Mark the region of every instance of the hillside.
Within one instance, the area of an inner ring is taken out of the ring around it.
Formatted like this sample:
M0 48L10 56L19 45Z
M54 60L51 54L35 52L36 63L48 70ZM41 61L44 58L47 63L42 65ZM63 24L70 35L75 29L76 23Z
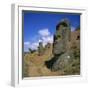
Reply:
M39 56L38 53L38 52L31 54L26 54L24 57L24 62L25 62L24 66L25 64L24 69L24 76L29 76L27 77L31 76L30 77L34 76L32 77L37 76L48 76L59 75L60 72L53 72L45 66L45 61L49 60L53 57L52 52L52 46L51 44L50 48L46 49L43 55Z
M65 75L80 74L80 44L79 46L80 42L80 30L76 30L78 31L71 32L71 42L68 43L70 44L68 44L72 52L73 50L75 58L75 60L74 60L69 64L62 69L57 71L52 71L51 69L47 68L47 66L45 64L46 61L48 61L54 57L52 53L53 47L52 43L50 46L50 47L45 49L43 55L39 55L39 53L37 51L33 53L26 53L24 57L24 71L23 75L24 77L28 77L43 76L54 76Z

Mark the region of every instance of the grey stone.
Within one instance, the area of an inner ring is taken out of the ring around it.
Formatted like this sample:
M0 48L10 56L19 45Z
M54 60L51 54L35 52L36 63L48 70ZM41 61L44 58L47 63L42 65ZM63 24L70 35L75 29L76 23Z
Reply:
M46 62L47 67L54 71L59 70L63 68L70 62L73 55L71 54L69 49L68 48L68 43L70 40L71 33L70 26L71 28L69 21L67 19L63 19L56 27L56 32L54 36L53 51L54 56L51 60Z
M39 43L38 51L39 55L43 55L44 51L43 44L44 43L40 42Z
M62 70L64 68L68 65L70 64L68 63L71 63L73 59L74 58L72 53L70 51L68 52L63 53L65 54L60 55L56 61L55 63L54 61L54 65L53 63L51 70L52 68L52 71Z
M70 41L70 35L71 33L69 21L65 19L66 20L62 20L56 27L56 32L54 36L53 50L54 55L55 54L59 54L66 51L67 42Z
M53 51L52 50L53 54L54 57L50 60L45 62L46 66L53 71L62 70L68 66L72 63L73 63L76 58L76 60L79 59L80 55L80 42L79 44L80 40L80 36L79 31L71 32L71 27L69 21L67 19L63 19L56 27L56 32L54 36Z

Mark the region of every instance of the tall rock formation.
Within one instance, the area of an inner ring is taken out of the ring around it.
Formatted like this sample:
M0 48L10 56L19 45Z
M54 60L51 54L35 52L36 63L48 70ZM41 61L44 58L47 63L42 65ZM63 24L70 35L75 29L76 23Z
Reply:
M53 50L54 55L60 54L66 52L67 48L66 47L69 41L70 41L70 35L71 37L70 33L71 35L71 30L69 29L71 29L69 21L67 19L63 19L56 27L56 32L54 36Z
M38 51L39 55L43 55L44 51L43 44L44 43L40 42L39 43Z
M79 45L79 39L80 41L79 36L80 38L79 33L77 36L78 30L77 32L75 31L76 32L72 32L77 34L72 34L71 29L71 27L69 21L70 20L64 19L59 23L58 24L56 27L56 32L54 36L53 51L53 53L54 57L50 60L45 62L46 66L53 71L62 70L68 66L69 64L73 62L74 59L75 61L75 52L77 56L77 52L78 50L78 55L80 55L79 50L80 52L80 48L77 49L77 48ZM71 39L75 37L71 36L73 35L78 38L74 39L76 40L73 40ZM73 42L74 44L75 45L72 44ZM73 47L74 46L76 47Z

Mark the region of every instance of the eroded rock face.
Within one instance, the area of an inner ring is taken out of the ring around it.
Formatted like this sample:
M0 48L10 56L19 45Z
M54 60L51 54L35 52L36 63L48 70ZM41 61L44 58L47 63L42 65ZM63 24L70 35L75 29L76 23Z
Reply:
M56 27L56 32L54 36L53 50L53 54L55 56L50 60L45 62L46 66L52 70L53 71L61 70L68 66L69 64L73 62L74 59L75 61L75 57L79 56L80 55L79 51L80 51L79 43L80 37L78 31L76 31L72 33L71 31L71 27L69 21L67 19L63 19ZM75 55L76 53L76 56Z
M43 45L42 42L39 42L39 46L38 49L39 55L43 55L44 51Z
M72 52L68 51L64 53L60 55L59 55L56 61L55 63L54 61L54 65L53 63L51 70L54 71L61 70L67 66L67 64L68 66L71 61L72 63L73 57L74 59Z
M70 60L71 62L71 56L72 58L70 51L69 52L68 42L70 42L71 32L70 26L71 28L69 21L65 19L61 21L56 27L56 32L54 38L55 36L54 40L54 44L53 47L54 45L53 50L54 55L56 58L57 53L58 55L59 53L58 58L54 64L52 66L52 70L55 70L53 71L58 70L64 68L69 62Z
M66 20L62 20L56 27L56 32L54 36L54 38L53 51L54 55L64 53L66 50L67 43L70 41L70 35L71 33L69 21L65 19Z

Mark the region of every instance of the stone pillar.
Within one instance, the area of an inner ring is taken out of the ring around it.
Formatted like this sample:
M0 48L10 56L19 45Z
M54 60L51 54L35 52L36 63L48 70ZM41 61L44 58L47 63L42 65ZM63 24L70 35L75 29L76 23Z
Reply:
M56 27L56 32L54 36L53 50L53 53L56 54L60 54L65 52L66 50L67 43L71 40L70 39L71 34L70 36L71 33L69 21L67 19L63 19Z
M38 51L39 55L43 55L44 51L44 50L42 42L39 42L39 44Z

